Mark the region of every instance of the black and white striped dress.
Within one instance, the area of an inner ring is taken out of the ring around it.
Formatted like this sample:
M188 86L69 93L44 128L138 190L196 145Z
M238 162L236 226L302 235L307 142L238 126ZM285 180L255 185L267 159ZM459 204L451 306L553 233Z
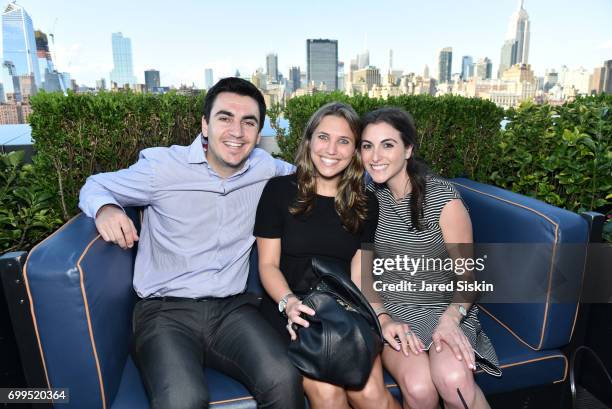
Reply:
M439 177L428 176L421 225L424 229L420 231L412 228L410 209L410 194L397 203L387 185L371 183L366 188L377 196L379 203L379 219L375 237L376 258L395 259L397 255L407 255L412 258L431 259L448 259L448 255L439 223L442 210L447 203L454 199L461 199L460 195L451 183ZM408 323L413 331L422 341L428 351L432 344L432 334L442 314L452 301L453 293L438 291L416 291L397 290L380 292L385 306L395 320ZM487 335L482 331L478 316L478 307L473 304L460 326L474 349L477 366L490 375L501 376L497 355ZM413 282L416 289L421 288L422 281L435 284L447 284L456 278L455 272L444 269L428 267L411 271L399 269L385 270L379 277L383 282L393 284Z

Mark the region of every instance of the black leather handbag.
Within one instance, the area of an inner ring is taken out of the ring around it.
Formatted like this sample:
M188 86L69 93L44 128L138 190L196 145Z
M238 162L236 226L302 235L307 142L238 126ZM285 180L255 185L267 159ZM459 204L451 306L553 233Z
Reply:
M302 298L302 303L315 310L315 316L301 315L311 324L307 328L293 324L298 334L297 340L290 343L288 353L290 359L297 368L308 377L352 389L361 389L368 379L375 359L382 349L382 331L376 315L365 297L350 279L346 271L347 267L338 261L313 257L312 264L313 271L318 280L316 286Z

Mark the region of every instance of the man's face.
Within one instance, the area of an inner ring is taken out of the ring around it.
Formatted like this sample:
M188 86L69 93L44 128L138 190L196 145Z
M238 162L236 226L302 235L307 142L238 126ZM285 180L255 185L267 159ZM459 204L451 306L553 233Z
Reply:
M212 107L209 120L202 118L202 127L203 135L208 137L208 149L206 156L210 166L222 177L228 177L241 169L249 155L259 141L259 123L264 119L259 118L259 108L257 103L253 98L228 92L223 92L216 97Z

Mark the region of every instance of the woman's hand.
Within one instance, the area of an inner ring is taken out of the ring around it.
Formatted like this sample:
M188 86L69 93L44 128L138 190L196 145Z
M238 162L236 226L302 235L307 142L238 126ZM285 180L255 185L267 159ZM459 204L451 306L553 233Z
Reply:
M422 342L410 329L408 324L395 321L386 314L381 314L379 318L384 339L388 342L391 347L398 351L402 350L407 357L410 351L418 355L420 351L424 350L424 346Z
M470 369L475 370L475 355L472 346L460 327L460 321L446 313L443 313L436 328L433 333L432 337L436 352L440 352L442 349L442 343L446 343L451 349L459 361L463 360Z
M288 299L286 307L285 312L288 318L288 323L286 327L291 337L292 342L297 339L297 335L291 325L295 323L304 327L309 327L309 322L300 316L303 313L313 316L315 315L315 311L311 308L305 305L297 298L297 297L293 296Z

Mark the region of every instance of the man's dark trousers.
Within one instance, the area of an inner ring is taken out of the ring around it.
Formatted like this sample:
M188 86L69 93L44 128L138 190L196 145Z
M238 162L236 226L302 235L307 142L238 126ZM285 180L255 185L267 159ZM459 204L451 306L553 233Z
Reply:
M255 296L247 293L225 298L211 298L195 300L166 297L140 300L134 310L133 353L141 374L146 391L153 409L208 408L209 396L203 367L213 368L241 382L255 398L259 408L292 409L304 407L302 377L285 355L286 347L257 310Z

